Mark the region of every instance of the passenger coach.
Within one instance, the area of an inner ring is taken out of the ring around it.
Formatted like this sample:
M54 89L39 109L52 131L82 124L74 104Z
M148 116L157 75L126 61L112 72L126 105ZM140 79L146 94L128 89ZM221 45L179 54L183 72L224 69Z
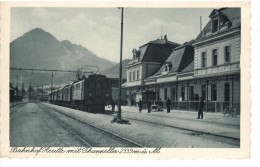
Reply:
M103 112L105 109L105 105L110 104L112 97L111 93L112 93L112 84L110 79L106 78L106 76L102 75L93 74L82 80L76 81L70 85L67 85L50 93L50 102L56 104L70 107L86 111L95 112Z

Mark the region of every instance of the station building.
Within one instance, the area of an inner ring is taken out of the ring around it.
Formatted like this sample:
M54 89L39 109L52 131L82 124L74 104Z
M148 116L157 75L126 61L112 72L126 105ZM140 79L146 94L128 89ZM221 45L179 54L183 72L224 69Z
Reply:
M240 8L223 8L213 10L209 16L210 20L199 34L195 40L192 40L181 45L176 45L170 49L170 51L161 50L165 55L159 54L155 57L151 51L144 60L143 55L138 58L139 53L145 53L143 46L137 51L133 50L133 60L127 67L127 82L123 85L127 91L129 105L141 99L145 102L149 99L154 101L160 105L165 107L166 100L170 97L172 104L172 108L188 110L197 110L199 97L202 97L206 102L206 111L210 111L221 112L227 106L234 106L239 112L240 108L240 63L241 23ZM141 70L137 72L140 78L134 78L136 74L132 73L137 70ZM156 53L160 52L156 49Z
M125 89L126 87L127 99L128 105L136 105L136 103L140 98L140 96L150 96L154 101L155 99L155 94L148 95L146 92L148 92L149 87L147 88L148 87L144 84L144 80L148 77L153 75L162 65L169 56L174 48L175 48L180 45L177 43L172 42L168 40L166 34L163 39L159 39L152 41L149 42L139 47L139 49L133 49L132 54L133 52L133 57L132 61L130 61L126 68L127 68L127 82L122 85ZM147 99L143 97L142 97L142 99Z

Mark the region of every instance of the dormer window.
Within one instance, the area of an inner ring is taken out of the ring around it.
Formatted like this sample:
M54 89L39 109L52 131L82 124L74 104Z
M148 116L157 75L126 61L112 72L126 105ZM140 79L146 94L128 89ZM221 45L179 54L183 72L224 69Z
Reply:
M133 60L139 59L140 57L140 52L135 49L132 50L133 56Z
M164 71L169 72L170 71L172 67L172 63L170 62L166 62L165 64Z
M215 19L213 20L212 21L212 33L217 32L218 31L219 23L219 19Z

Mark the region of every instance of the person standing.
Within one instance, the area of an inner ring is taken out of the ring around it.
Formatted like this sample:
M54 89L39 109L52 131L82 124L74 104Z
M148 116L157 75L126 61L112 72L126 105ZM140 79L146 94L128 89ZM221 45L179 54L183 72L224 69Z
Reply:
M113 99L112 99L111 103L113 113L115 109L115 103Z
M171 102L169 98L169 96L166 103L167 109L167 113L170 113L170 110Z
M151 101L149 99L147 104L148 112L149 114L151 111Z
M140 99L138 103L139 109L139 113L141 113L142 109L142 100Z
M199 108L198 112L198 116L197 119L203 119L203 113L204 105L204 101L202 97L200 97Z

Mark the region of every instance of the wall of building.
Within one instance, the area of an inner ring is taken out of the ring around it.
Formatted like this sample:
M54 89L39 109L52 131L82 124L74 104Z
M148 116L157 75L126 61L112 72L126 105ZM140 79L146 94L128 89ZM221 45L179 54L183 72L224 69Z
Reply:
M141 73L142 69L142 64L137 64L139 65L132 66L127 68L127 82L129 82L133 81L137 80L137 71L139 70L139 79L138 80L140 80L142 76L141 74L142 72ZM135 79L133 79L133 73L135 70ZM131 73L132 77L131 75L132 80L131 81L129 80L130 78L130 71Z
M167 85L164 86L160 87L159 96L159 97L161 100L162 101L166 101L165 98L165 88L167 88L167 99L169 97L170 99L172 92L171 86Z
M231 62L239 62L240 60L240 41L241 43L240 35L239 35L225 39L220 40L210 43L204 44L200 46L196 46L195 49L194 65L194 69L200 69L202 60L201 59L202 52L206 52L207 54L207 67L212 67L212 53L213 49L217 49L218 51L218 65L222 65L225 64L225 60L224 51L225 46L230 46L231 48Z

